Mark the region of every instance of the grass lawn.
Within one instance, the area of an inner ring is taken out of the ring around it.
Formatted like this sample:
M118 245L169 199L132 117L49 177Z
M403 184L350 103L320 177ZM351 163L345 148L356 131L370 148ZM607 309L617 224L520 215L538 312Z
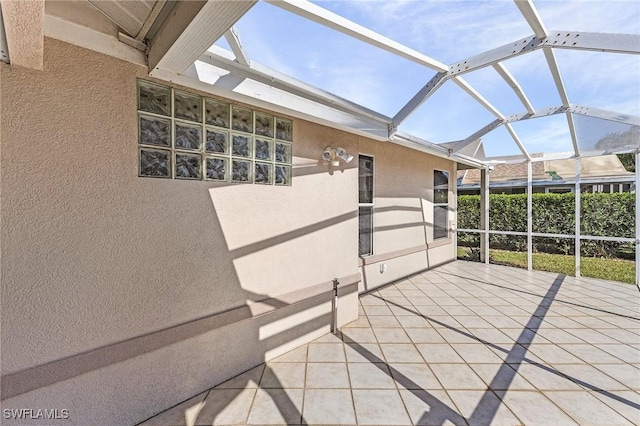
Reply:
M585 257L581 257L581 275L585 277L589 277L629 283L635 283L635 262L627 260ZM533 253L533 269L538 270L560 273L571 276L575 275L575 259L573 255L564 255L541 253ZM490 263L525 268L527 267L527 253L491 249L490 252ZM470 254L470 250L465 247L458 247L458 258L464 260L473 260Z

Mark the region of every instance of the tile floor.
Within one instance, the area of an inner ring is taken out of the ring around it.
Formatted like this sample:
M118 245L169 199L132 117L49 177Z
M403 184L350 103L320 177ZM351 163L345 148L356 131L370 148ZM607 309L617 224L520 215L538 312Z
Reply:
M360 319L344 327L338 335L328 335L258 367L151 418L143 425L284 424L397 425L640 425L640 294L635 286L616 283L458 261L408 278L360 297Z

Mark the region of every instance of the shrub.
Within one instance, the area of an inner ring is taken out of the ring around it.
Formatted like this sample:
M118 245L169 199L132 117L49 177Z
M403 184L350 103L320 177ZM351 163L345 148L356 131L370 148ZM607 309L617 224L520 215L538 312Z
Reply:
M627 193L586 193L581 195L581 235L626 237L633 238L635 234L635 194ZM532 195L532 232L573 235L575 228L575 199L573 193L559 194L541 194ZM527 232L527 194L490 194L489 228L493 230ZM583 256L616 257L633 257L633 244L625 243L581 240L581 252ZM460 195L458 199L458 227L464 229L480 229L480 195ZM575 254L574 240L563 238L534 238L534 251L563 254ZM526 251L526 238L506 235L491 235L491 248L521 251ZM459 246L479 246L479 234L460 233L458 237Z

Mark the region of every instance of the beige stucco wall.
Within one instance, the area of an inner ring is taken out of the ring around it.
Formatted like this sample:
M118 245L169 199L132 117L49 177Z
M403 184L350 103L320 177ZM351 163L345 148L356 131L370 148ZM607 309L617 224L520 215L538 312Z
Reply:
M377 254L428 243L432 166L451 168L451 163L390 144L380 143L301 120L294 120L294 179L291 188L138 178L137 168L136 78L147 75L144 68L47 38L43 72L0 64L1 128L1 254L2 258L1 369L3 377L23 378L47 384L3 400L2 408L67 408L74 424L136 423L257 364L329 331L331 302L323 294L290 306L276 299L271 312L210 327L209 317L234 309L239 312L252 301L278 297L327 285L333 278L358 276L357 161L334 169L318 161L327 144L376 155L376 206L389 208L376 213L376 226L391 228L376 230L374 245ZM390 261L388 273L373 278L373 271L365 271L374 286L434 263L415 254ZM342 325L357 317L357 293L342 295L339 320ZM118 362L99 359L111 356Z
M450 208L449 219L454 221L455 182L454 163L446 159L418 153L414 150L386 143L377 143L361 137L358 146L359 153L374 156L374 216L373 255L361 266L362 276L360 291L368 291L402 278L414 273L455 259L454 246L451 240L433 242L433 188L434 170L450 171L449 198ZM380 267L383 263L387 269L382 273Z

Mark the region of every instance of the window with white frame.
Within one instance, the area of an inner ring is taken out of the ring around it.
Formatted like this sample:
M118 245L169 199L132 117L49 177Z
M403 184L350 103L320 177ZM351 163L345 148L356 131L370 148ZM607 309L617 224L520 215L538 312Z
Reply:
M373 254L373 219L374 197L373 189L374 183L374 158L366 155L359 155L359 169L358 167L359 187L359 256L368 256Z
M212 99L142 80L138 80L138 139L139 163L138 176L143 177L247 183L274 185L291 185L292 143L292 121L266 113Z
M449 171L434 170L434 189L433 212L433 239L436 240L449 237L448 232L449 191Z

